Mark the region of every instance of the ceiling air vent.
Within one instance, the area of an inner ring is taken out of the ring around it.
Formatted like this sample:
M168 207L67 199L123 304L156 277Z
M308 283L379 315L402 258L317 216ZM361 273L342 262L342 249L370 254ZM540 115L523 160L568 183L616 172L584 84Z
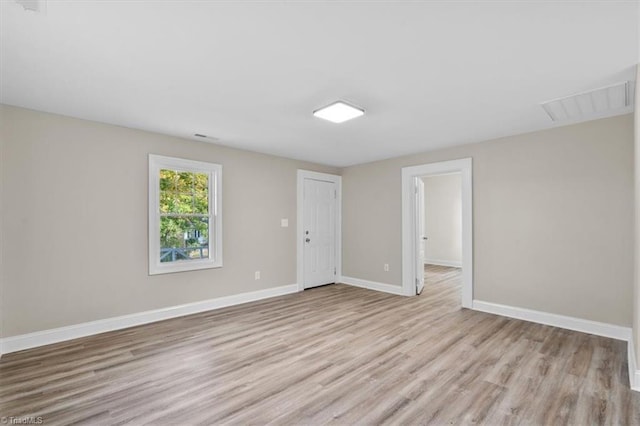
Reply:
M194 136L199 138L208 139L212 141L218 141L219 139L215 137L206 135L204 134L199 133L195 133Z
M579 93L565 97L555 99L541 103L542 107L553 122L572 121L580 121L612 115L632 105L632 84L628 81L623 82L589 91Z
M40 12L42 8L43 4L40 4L45 0L14 0L19 4L26 10L37 12Z

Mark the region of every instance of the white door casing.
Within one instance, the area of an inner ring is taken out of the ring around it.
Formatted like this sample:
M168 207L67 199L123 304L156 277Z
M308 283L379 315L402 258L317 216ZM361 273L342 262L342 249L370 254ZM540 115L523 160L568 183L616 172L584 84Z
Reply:
M321 285L338 282L341 275L341 177L333 175L302 170L298 170L297 231L297 275L299 291Z
M303 224L304 238L304 287L308 288L336 282L335 251L335 208L337 196L336 183L308 178L304 178L304 190Z
M416 204L417 231L416 238L416 245L418 257L416 264L416 294L420 294L424 287L425 282L424 277L424 265L426 241L425 230L425 211L424 188L424 183L422 179L416 176L415 181L416 189L415 194Z
M418 230L415 193L416 189L415 178L459 172L461 173L462 186L461 190L462 208L462 307L471 308L473 300L473 208L472 158L461 159L406 167L402 168L402 290L405 295L412 296L416 294L416 279L417 265L419 256L416 243L416 237Z

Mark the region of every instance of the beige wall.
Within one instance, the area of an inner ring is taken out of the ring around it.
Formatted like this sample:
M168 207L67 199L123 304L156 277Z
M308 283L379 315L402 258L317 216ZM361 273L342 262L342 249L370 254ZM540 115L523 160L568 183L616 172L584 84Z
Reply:
M4 106L0 110L2 121L0 136L3 144L2 171L3 204L9 206L2 218L4 337L266 288L296 283L296 172L298 168L333 173L338 169L156 134ZM147 157L151 153L219 163L223 166L223 220L224 268L149 276L147 262ZM289 218L289 228L280 228L280 218ZM261 280L254 281L255 270L261 270Z
M424 216L425 234L428 238L425 244L425 263L435 264L460 265L462 255L461 246L462 238L461 229L462 225L461 208L461 174L451 174L446 175L426 177L422 179L424 183Z
M4 337L249 291L295 283L295 224L296 170L300 168L339 174L337 169L124 128L4 106L0 108L1 201L0 312ZM474 235L475 299L623 325L632 324L633 227L633 117L629 115L352 167L343 170L343 275L397 285L401 284L400 172L401 167L472 156L474 161ZM148 277L147 262L147 153L219 162L224 165L224 268ZM280 228L280 218L289 218L290 228ZM253 280L254 270L261 270L262 280ZM384 273L382 264L389 263L392 270Z
M401 286L401 167L468 157L473 157L474 223L474 299L627 326L632 322L633 230L633 116L627 115L574 125L346 168L343 172L343 274L347 276ZM390 272L383 272L384 263L390 263Z

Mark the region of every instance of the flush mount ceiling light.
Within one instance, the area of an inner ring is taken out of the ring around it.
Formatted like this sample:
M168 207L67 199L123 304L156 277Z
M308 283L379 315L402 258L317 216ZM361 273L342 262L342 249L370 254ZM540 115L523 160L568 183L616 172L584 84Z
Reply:
M616 84L544 102L541 105L552 121L556 122L597 118L604 115L614 113L619 110L630 107L633 103L631 94L632 88L629 81Z
M364 110L341 101L337 101L333 103L317 110L313 112L313 116L320 118L336 123L341 123L352 119L364 115Z

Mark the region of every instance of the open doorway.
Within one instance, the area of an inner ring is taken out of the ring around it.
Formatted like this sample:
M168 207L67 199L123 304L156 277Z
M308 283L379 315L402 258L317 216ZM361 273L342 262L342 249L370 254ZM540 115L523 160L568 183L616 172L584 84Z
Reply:
M403 293L409 296L419 294L424 287L426 277L428 284L430 278L435 280L451 278L452 275L459 274L461 301L461 307L471 308L473 299L472 202L472 160L468 158L402 168L402 175L402 275ZM425 228L425 207L430 204L425 198L425 179L453 175L459 176L460 195L459 199L459 254L459 261L450 253L447 260L443 254L427 246L430 237ZM427 271L425 275L425 263L433 265L431 277Z
M460 172L450 173L420 177L418 188L421 192L418 196L420 205L419 211L418 241L420 245L419 254L424 271L423 282L416 291L419 295L424 288L441 290L442 287L458 293L461 289L462 247L462 176Z

